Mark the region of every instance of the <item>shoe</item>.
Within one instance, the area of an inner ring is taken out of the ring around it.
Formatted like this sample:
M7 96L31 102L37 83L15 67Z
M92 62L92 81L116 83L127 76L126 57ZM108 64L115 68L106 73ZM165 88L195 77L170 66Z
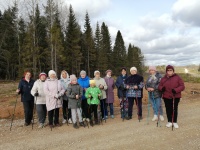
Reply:
M67 122L67 120L65 119L63 119L62 124L68 123Z
M54 125L56 126L54 127L58 127L62 126L58 123Z
M79 125L85 127L85 124L83 122L79 122Z
M114 115L111 115L111 118L114 119Z
M40 129L44 127L44 124L42 123L40 123L38 127Z
M161 115L160 114L159 119L162 121L164 121L164 117Z
M54 128L54 126L53 125L49 125L50 128Z
M98 121L98 119L95 119L95 125L99 124Z
M142 116L138 116L138 120L142 120L144 118Z
M179 127L177 123L173 123L174 128L178 129Z
M132 119L132 116L129 116L125 119L128 120Z
M152 118L152 121L154 121L158 120L158 116L157 115L153 115L155 116Z
M73 126L76 130L77 129L79 128L76 122Z
M72 124L72 122L71 117L69 120L68 118L68 123L71 124Z
M106 119L108 119L108 116L105 116Z
M87 119L85 118L81 119L83 120L83 122Z
M88 118L85 119L87 120L85 121L90 122L90 119Z
M26 122L25 121L24 126L27 126L31 124Z
M169 121L166 125L166 127L170 128L171 126L172 128L172 123L170 122Z

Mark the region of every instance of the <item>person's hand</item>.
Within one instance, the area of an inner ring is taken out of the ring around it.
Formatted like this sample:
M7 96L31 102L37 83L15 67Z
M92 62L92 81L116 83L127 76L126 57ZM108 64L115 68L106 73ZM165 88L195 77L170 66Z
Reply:
M59 99L59 94L56 94L54 97L54 98Z
M20 89L17 89L16 92L18 94L20 94Z
M165 87L162 87L162 92L163 92L167 89Z
M78 94L75 96L77 100L78 98L79 100L79 95Z
M172 90L172 93L175 94L176 94L176 92L173 88Z
M91 98L91 95L89 93L88 97Z
M147 88L147 91L151 92L154 91L154 88Z
M38 95L39 97L39 93L37 92L33 95L37 97Z
M100 84L99 87L100 89L104 89L104 86Z
M137 84L136 86L135 84L134 89L137 90L138 88Z
M127 85L126 88L129 89L130 87L131 86Z

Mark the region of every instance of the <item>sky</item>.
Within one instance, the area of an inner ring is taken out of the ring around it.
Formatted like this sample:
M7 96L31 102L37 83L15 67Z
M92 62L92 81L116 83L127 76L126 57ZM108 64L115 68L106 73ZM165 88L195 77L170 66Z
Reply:
M68 7L71 3L75 12L77 19L82 26L83 27L85 15L86 11L88 11L90 17L92 29L94 33L97 21L98 21L101 26L101 22L105 22L109 29L113 45L115 40L118 29L122 34L126 47L127 49L130 42L132 45L140 47L145 58L145 65L167 65L169 64L178 66L182 66L194 64L199 65L200 63L200 17L199 13L200 7L200 0L130 0L57 0L59 1L63 1L62 5L66 4Z

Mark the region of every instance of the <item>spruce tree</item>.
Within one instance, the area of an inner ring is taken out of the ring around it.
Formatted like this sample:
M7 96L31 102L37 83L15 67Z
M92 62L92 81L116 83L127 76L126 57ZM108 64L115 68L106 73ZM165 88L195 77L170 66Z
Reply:
M95 66L97 67L95 67L98 71L99 69L99 55L101 47L100 48L101 44L101 33L99 25L99 23L97 22L95 34L95 40L94 38L95 46L96 56L96 60L95 64L97 64Z

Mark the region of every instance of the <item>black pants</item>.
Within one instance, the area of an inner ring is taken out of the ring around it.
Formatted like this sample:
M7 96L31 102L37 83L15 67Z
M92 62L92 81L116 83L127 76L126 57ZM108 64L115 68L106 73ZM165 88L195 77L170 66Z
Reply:
M54 109L50 111L48 111L48 113L49 125L53 125L53 121L54 123L54 125L59 124L59 108L55 108L57 109ZM53 119L54 117L54 121Z
M103 119L105 114L106 116L106 99L102 99L101 101L100 99L101 111L102 117Z
M30 124L33 117L34 102L35 101L24 101L23 104L24 109L25 121L26 123Z
M87 99L82 99L81 105L82 109L82 117L85 118L89 118L88 107Z
M131 117L132 117L133 107L134 103L134 99L135 100L137 107L137 114L138 116L142 116L142 98L137 98L137 99L134 97L128 97L128 116Z
M92 118L91 113L95 112L94 113L94 119L97 120L98 118L97 113L97 109L98 105L94 104L91 104L89 107L89 119L91 119Z
M173 99L164 99L166 111L167 116L168 120L168 122L172 122L173 107ZM178 109L178 105L180 101L180 98L175 98L174 103L174 117L173 122L176 123L177 123Z
M68 108L68 100L63 100L62 111L63 111L63 118L66 120L67 120L67 117L68 117L68 119L71 118L71 109ZM68 115L68 116L67 116Z
M47 111L46 106L46 104L37 104L36 107L38 117L39 121L39 123L45 123Z

